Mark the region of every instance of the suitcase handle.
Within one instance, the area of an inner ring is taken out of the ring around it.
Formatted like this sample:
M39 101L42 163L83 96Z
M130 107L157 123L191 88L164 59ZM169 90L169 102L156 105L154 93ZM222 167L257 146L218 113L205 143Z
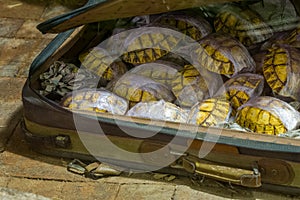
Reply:
M261 175L257 168L255 167L251 170L237 168L221 165L203 160L191 155L187 155L180 158L178 161L183 169L190 173L207 177L221 181L252 188L257 188L262 185L261 180ZM173 167L178 169L178 166Z

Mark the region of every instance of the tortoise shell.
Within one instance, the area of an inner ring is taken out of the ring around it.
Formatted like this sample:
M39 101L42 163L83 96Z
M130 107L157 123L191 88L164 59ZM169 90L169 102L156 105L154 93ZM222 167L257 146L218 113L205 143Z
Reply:
M231 105L233 109L233 114L235 114L238 108L248 101L252 98L259 96L262 94L264 87L264 78L262 75L247 73L243 74L240 74L233 77L227 81L225 82L224 87L221 88L218 92L216 96L225 96L227 100L231 102Z
M163 101L165 100L159 100L161 101L141 102L137 104L128 111L126 115L129 116L139 117L144 118L160 120L167 121L183 123L186 123L187 121L188 116L188 112L172 103L168 102Z
M191 107L198 102L209 97L209 89L204 78L202 77L200 73L194 66L190 65L185 65L183 69L178 71L176 75L171 84L172 86L172 91L175 96L176 96L177 100L177 104L178 104L185 107Z
M180 41L180 38L175 37L173 34L168 33L168 29L164 28L165 31L160 32L159 29L155 31L154 28L156 27L150 27L141 29L136 29L136 32L132 32L124 41L124 47L127 52L123 54L122 59L126 62L133 64L141 64L155 61L164 56L174 49ZM156 28L162 28L161 26Z
M272 135L276 135L281 134L294 129L298 128L300 120L300 113L294 109L291 105L279 99L273 97L265 96L254 98L249 101L241 106L238 110L237 114L236 121L241 127L247 128L257 133Z
M198 61L199 65L205 68L210 71L230 77L238 73L243 72L255 72L256 64L254 60L251 56L247 49L237 40L226 34L213 33L202 39L199 42L201 46L196 49L192 56L194 60Z
M265 56L263 60L263 73L267 83L275 94L285 97L289 97L299 101L300 99L300 81L299 77L300 73L300 51L296 48L285 45L275 45L269 49Z
M122 62L117 60L113 60L113 59L105 49L98 47L94 47L96 48L91 49L87 52L84 53L79 56L79 60L81 61L82 66L83 66L87 69L88 69L97 75L102 79L108 82L109 81L113 80L113 79L122 75L127 72L127 66Z
M219 12L215 18L214 25L216 32L221 32L228 33L232 36L236 38L243 44L246 46L250 46L264 41L268 39L273 35L273 31L271 27L266 23L263 20L259 14L249 8L243 8L233 5L225 5Z
M261 46L261 50L266 50L270 48L275 45L286 44L293 47L298 48L300 47L300 26L298 27L288 31L274 33L274 35Z
M289 33L284 40L283 43L288 44L291 46L298 48L300 47L300 26L296 28L289 32Z
M170 89L166 86L151 79L147 77L138 75L136 74L127 73L121 77L116 81L112 87L112 91L116 94L130 101L130 107L131 107L140 102L144 102L160 100L162 99L168 102L173 102L175 98L173 94Z
M130 70L129 73L131 73L144 76L152 79L169 87L171 87L173 79L176 77L178 70L183 68L175 63L166 61L157 61L155 62L142 64L135 67Z
M300 112L300 102L298 101L292 101L294 102L290 102L289 104L298 111Z
M214 126L220 123L228 121L231 113L232 108L231 110L230 102L228 101L224 98L210 98L198 103L192 107L188 119L188 123L195 124L206 127Z
M178 12L173 12L161 15L152 23L157 24L164 24L174 28L197 41L209 34L212 33L212 28L210 24L202 17L197 13L184 12L180 12L176 11Z
M103 113L109 113L114 114L123 115L127 112L128 108L128 102L126 99L122 98L111 92L103 89L99 89L95 90L91 89L81 89L83 90L72 91L74 92L70 93L63 98L60 104L61 106L66 107L74 111L78 110L79 111L89 111Z

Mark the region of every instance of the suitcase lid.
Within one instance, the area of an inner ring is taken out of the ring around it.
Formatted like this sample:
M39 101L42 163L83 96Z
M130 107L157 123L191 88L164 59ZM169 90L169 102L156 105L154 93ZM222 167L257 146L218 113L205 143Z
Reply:
M151 14L155 14L172 11L190 8L194 7L198 7L209 4L217 3L232 2L237 0L209 0L211 1L203 0L163 0L161 1L155 0L91 0L83 7L62 15L55 17L44 22L38 25L37 28L43 33L57 33L65 31L69 29L77 27L84 24L108 20L119 18L124 18L129 17L146 15Z

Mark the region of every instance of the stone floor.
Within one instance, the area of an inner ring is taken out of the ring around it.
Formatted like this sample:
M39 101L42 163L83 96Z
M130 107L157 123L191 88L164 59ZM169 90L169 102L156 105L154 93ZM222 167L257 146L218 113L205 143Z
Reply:
M93 180L70 173L65 169L69 160L44 156L32 151L24 139L19 124L22 114L21 90L26 78L30 64L38 53L48 44L55 35L43 35L36 30L35 26L46 19L68 11L67 7L52 3L41 3L29 4L21 0L0 0L0 111L0 148L1 152L0 157L0 199L109 199L113 200L158 199L166 200L183 199L270 199L299 199L294 197L235 187L207 179L197 183L183 177L178 177L172 181L157 180L153 174L144 174L115 177L109 177L97 180Z

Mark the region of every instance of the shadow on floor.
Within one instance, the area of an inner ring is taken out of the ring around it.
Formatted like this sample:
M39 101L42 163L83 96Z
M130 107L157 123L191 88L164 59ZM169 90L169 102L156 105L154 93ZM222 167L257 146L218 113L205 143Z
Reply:
M15 112L11 114L10 118L6 120L9 122L6 127L1 127L0 130L0 152L1 152L5 151L9 140L12 136L14 131L19 123L19 122L21 119L23 111L22 108L20 108L15 111Z

